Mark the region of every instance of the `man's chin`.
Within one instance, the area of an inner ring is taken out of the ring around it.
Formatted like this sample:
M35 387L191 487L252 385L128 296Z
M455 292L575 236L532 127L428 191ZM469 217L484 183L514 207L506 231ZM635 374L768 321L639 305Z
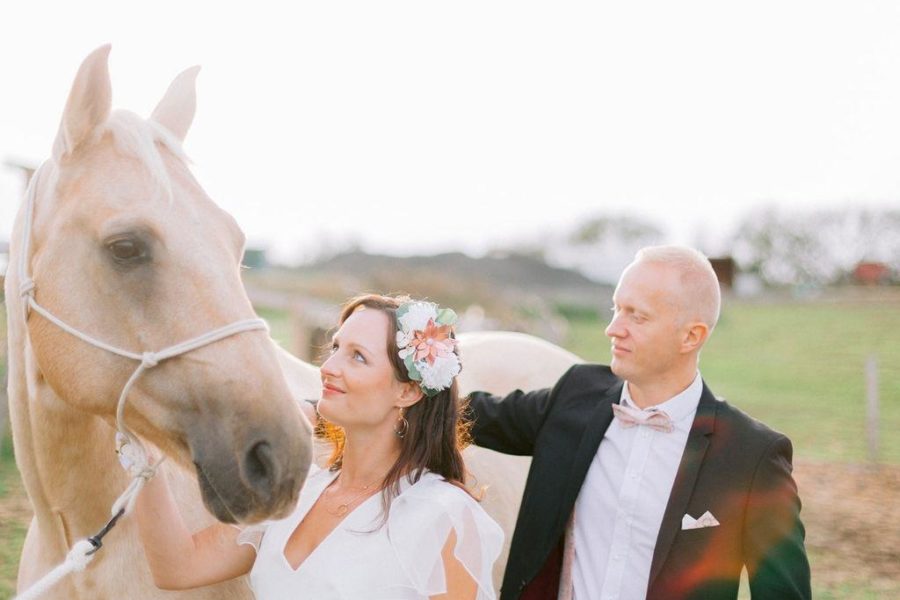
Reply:
M629 370L627 366L619 359L613 358L610 364L610 368L614 375L623 380L629 380Z

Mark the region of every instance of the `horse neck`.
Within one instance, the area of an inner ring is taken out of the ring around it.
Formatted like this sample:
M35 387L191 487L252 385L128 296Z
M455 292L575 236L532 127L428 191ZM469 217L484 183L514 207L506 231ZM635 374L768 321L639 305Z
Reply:
M10 415L17 465L43 537L68 547L74 539L93 534L108 518L111 505L128 484L128 478L118 465L114 450L114 429L100 418L72 408L52 390L39 373L27 340L19 299L8 295L9 343L9 391Z

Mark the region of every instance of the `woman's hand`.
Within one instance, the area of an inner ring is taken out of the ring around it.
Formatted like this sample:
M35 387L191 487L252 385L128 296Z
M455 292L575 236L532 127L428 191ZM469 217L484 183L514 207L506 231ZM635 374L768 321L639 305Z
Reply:
M160 468L156 475L147 482L137 499L134 512L146 557L156 586L162 589L173 590L188 589L218 583L248 573L255 559L255 552L247 546L239 546L236 541L239 529L222 523L216 523L196 533L191 533L186 527L167 483L165 470ZM148 458L151 465L157 464L157 460L148 450Z

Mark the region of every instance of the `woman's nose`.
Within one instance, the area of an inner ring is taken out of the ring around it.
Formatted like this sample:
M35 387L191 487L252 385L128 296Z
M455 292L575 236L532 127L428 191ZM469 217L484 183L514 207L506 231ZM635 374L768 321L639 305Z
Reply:
M339 375L340 372L337 366L337 361L335 360L336 354L331 354L320 367L321 374L334 377Z

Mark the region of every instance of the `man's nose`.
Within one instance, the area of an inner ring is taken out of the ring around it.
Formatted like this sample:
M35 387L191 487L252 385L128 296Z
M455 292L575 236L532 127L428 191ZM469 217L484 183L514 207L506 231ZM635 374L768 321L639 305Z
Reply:
M605 336L612 338L620 338L625 337L626 333L622 325L621 326L621 321L618 315L614 315L610 321L609 325L605 328Z

